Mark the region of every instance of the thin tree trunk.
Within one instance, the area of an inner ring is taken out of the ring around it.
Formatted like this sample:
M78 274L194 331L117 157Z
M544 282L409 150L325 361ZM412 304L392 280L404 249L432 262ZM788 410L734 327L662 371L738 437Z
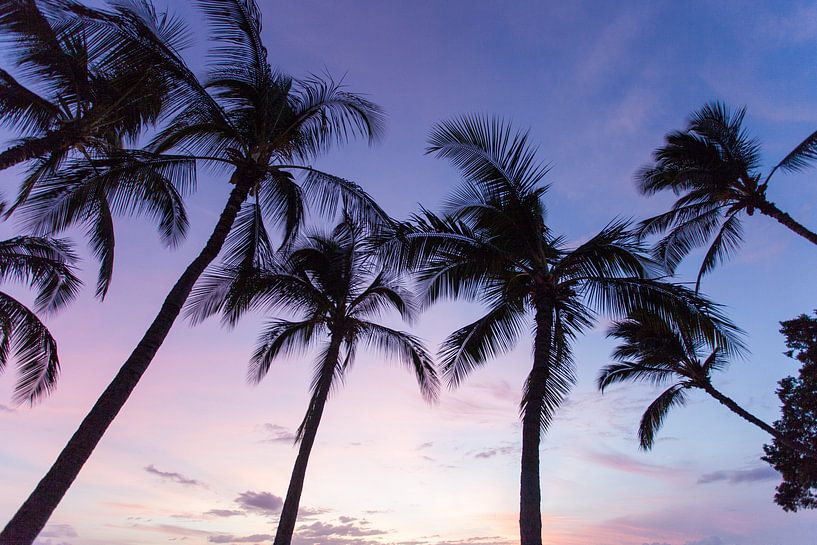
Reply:
M171 329L198 278L219 253L233 224L237 214L251 187L250 183L239 183L232 191L215 228L202 251L190 264L170 291L161 308L143 337L117 374L80 425L47 473L0 534L0 545L31 545L50 517L88 459L108 428L124 405Z
M756 417L744 409L733 400L719 391L711 385L701 386L708 394L737 415L773 436L783 445L808 457L817 459L817 454L791 441L784 435L772 426Z
M322 375L316 391L309 408L305 421L298 454L293 469L289 485L279 521L273 545L290 545L293 536L308 463L322 415L331 387L335 367L339 358L340 340L335 341L334 334L323 365Z
M812 243L817 245L817 233L813 232L795 220L787 213L782 211L773 203L765 199L756 205L761 213L774 219L789 229Z
M524 407L522 431L522 445L520 491L520 545L542 545L540 470L540 461L539 450L541 435L541 417L545 390L550 373L549 364L552 339L552 308L548 305L537 302L533 368L528 378Z
M11 147L5 150L0 153L0 170L6 169L29 160L44 156L56 151L64 151L73 145L77 142L77 138L74 134L60 131L47 132L43 137L32 138Z

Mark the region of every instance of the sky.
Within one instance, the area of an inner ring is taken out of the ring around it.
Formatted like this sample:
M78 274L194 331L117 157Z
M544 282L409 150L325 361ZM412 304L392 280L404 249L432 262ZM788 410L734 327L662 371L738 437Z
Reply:
M422 204L435 210L459 180L450 164L424 155L425 140L433 123L464 113L497 114L530 131L542 161L550 163L547 222L553 230L578 244L616 217L639 219L666 209L669 196L645 198L636 193L632 177L669 130L681 129L688 114L713 99L748 108L746 124L763 143L764 166L772 165L817 127L817 6L806 2L614 2L330 1L263 2L264 37L272 62L294 76L329 72L382 106L389 116L386 137L375 148L355 143L333 151L315 165L362 184L393 216L404 218ZM254 314L227 331L214 319L194 328L179 320L143 379L37 541L39 545L270 543L296 453L292 438L307 406L311 356L279 362L258 387L245 383L246 363L264 317ZM330 399L310 462L295 542L299 545L509 545L518 542L519 397L530 362L530 342L522 341L514 352L490 362L433 406L425 405L409 372L372 354L360 353L344 385ZM576 342L579 382L541 444L543 535L548 545L814 545L816 512L785 513L771 501L779 477L759 459L766 436L701 393L693 393L689 405L671 413L652 452L639 452L635 436L639 415L658 392L647 386L620 386L600 396L593 380L612 350L604 322ZM201 172L198 193L188 201L192 227L185 243L174 251L163 248L148 223L123 218L117 225L117 261L114 283L104 304L93 299L94 262L82 263L86 286L77 303L47 321L59 342L63 371L57 392L36 407L12 406L13 372L0 377L0 518L4 523L34 487L145 330L174 281L205 241L230 188L225 179ZM756 216L746 220L746 242L736 258L706 279L703 287L747 333L751 356L715 377L716 386L767 422L778 417L776 382L797 369L785 355L778 323L815 308L814 247L766 217ZM817 227L815 170L777 177L769 188L769 199L810 227ZM411 330L435 347L447 333L477 317L478 305L459 302L434 305ZM189 19L197 40L186 56L201 73L207 42L203 19L184 1L170 4ZM2 193L12 195L20 172L0 172ZM680 269L680 281L691 280L697 253Z

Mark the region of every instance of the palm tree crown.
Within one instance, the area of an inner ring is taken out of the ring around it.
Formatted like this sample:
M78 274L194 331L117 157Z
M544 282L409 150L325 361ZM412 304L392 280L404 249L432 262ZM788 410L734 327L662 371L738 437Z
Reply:
M428 153L453 161L465 179L449 200L443 217L426 211L381 240L382 251L393 261L418 271L426 289L425 305L446 298L478 299L488 308L485 315L451 334L443 343L440 352L443 373L452 387L458 385L470 371L492 358L510 350L527 327L527 316L534 315L534 363L527 379L521 405L523 428L520 530L522 544L541 544L541 527L538 448L542 431L546 429L574 382L573 340L595 322L596 311L620 316L641 303L661 314L676 312L686 315L714 311L685 289L660 282L652 277L657 270L625 223L615 221L584 243L572 248L546 226L542 198L547 188L541 183L548 169L536 160L535 149L530 146L527 133L516 133L503 121L467 115L438 125L431 134ZM713 335L729 334L718 329Z
M19 375L14 394L15 401L33 403L50 392L54 388L59 372L59 364L56 341L34 312L13 297L4 292L0 292L0 374L4 371L11 355L15 355ZM25 283L37 291L35 306L37 311L49 313L60 309L75 297L80 285L73 268L76 257L70 245L64 240L25 236L0 241L0 282L15 281Z
M714 337L711 332L719 327L705 316L693 321L659 317L644 309L636 309L625 319L615 322L607 334L622 341L612 354L616 362L605 367L600 372L597 383L601 391L614 384L626 382L645 382L658 386L668 386L646 409L640 422L638 434L640 447L647 451L654 446L656 436L671 408L686 405L689 389L701 389L737 415L778 439L781 444L808 457L817 459L817 454L789 439L772 426L748 412L736 402L715 388L711 380L713 372L725 370L731 357L745 355L746 349L738 337Z
M741 219L743 213L752 216L755 210L774 219L816 245L817 235L800 224L768 200L766 193L771 178L778 171L796 172L805 168L817 157L817 132L813 133L770 170L764 178L760 171L760 144L748 135L743 125L745 108L732 111L720 102L706 105L692 115L685 130L668 133L665 144L653 153L653 162L642 169L637 176L638 189L648 196L668 189L679 196L671 210L640 222L641 236L666 233L654 249L654 256L672 272L691 249L710 243L698 273L697 286L703 277L731 255L741 243L743 235Z
M6 70L0 70L0 117L6 126L19 132L21 137L16 144L0 153L0 170L36 158L18 202L25 198L26 192L39 177L56 169L71 155L95 155L121 147L124 141L135 141L145 124L155 123L161 113L169 90L166 78L158 67L135 54L134 48L121 48L114 53L100 46L98 29L88 17L77 17L78 7L69 2L38 2L34 0L0 0L0 28L6 41L13 45L9 49L23 83ZM144 22L151 21L153 30L162 36L171 47L183 47L188 35L181 21L173 18L158 19L147 2L137 0L120 4L121 25L140 19ZM86 14L94 10L82 8Z
M292 249L284 256L255 267L227 263L206 277L192 297L189 312L195 322L215 313L223 313L225 323L234 324L247 310L260 309L275 315L282 311L298 315L294 320L276 318L267 323L252 357L248 378L252 382L258 382L267 374L273 361L281 357L301 353L317 343L322 343L311 384L311 398L306 415L298 429L296 439L301 443L277 530L275 545L289 545L292 539L308 460L329 393L346 375L361 344L398 358L414 372L424 398L433 402L438 392L438 379L430 356L416 337L372 321L388 310L397 311L404 320L412 320L415 314L415 305L412 294L396 274L378 265L366 248L370 244L363 229L347 216L330 235L314 233L294 241Z

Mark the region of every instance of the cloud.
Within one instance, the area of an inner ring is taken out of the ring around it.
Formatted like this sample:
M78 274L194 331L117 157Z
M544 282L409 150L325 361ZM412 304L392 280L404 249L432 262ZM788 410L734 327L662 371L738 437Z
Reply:
M300 538L313 539L317 539L329 537L353 537L378 536L386 534L386 531L373 528L363 527L368 525L367 521L356 521L338 524L334 524L321 522L317 522L307 525L303 525L298 528L297 533Z
M305 507L301 506L303 507L299 507L298 514L299 518L306 517L312 517L328 513L333 510L327 508L311 507Z
M711 537L704 538L700 540L691 541L687 541L684 545L724 545L723 541L720 537L716 536L709 536Z
M498 455L507 455L515 453L517 450L517 445L508 445L502 447L492 448L481 451L474 454L474 458L481 459L488 459L494 457Z
M669 467L647 463L626 455L620 453L610 452L587 451L583 454L587 459L602 466L628 473L647 475L676 475L678 470Z
M423 443L417 447L417 450L422 450L427 448L431 448L434 444L433 442L425 442L427 443Z
M244 511L237 510L223 509L212 509L204 513L205 516L226 517L241 516L246 515Z
M778 473L772 468L768 466L761 466L756 468L741 470L723 470L705 474L700 477L697 482L699 484L706 484L724 481L730 484L735 484L771 480L778 478Z
M72 526L68 524L50 524L42 530L38 536L39 538L47 537L78 537L78 534Z
M50 524L43 529L34 541L34 545L73 545L63 538L74 538L79 536L76 531L70 524Z
M266 423L263 426L264 431L269 434L268 438L264 439L264 442L279 443L286 443L293 444L297 436L287 428L276 424Z
M189 478L177 472L168 472L159 470L152 464L143 468L146 472L157 476L165 480L169 480L187 486L206 486L200 481Z
M480 537L473 537L460 540L454 540L438 541L432 542L436 545L510 545L516 542L499 536L482 536Z
M269 515L277 514L281 510L284 500L280 497L268 492L259 492L247 491L240 494L234 501L245 510Z
M228 534L220 534L218 535L213 535L208 537L208 541L212 543L226 544L231 543L258 543L266 541L273 541L274 536L269 534L255 534L241 537Z
M16 412L15 409L11 408L11 407L1 404L0 405L0 413L12 413Z

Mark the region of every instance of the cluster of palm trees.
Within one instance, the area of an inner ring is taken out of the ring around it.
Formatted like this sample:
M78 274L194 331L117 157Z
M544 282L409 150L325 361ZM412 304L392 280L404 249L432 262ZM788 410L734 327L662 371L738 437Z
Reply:
M766 199L767 186L774 172L800 170L817 157L816 132L763 177L758 172L758 146L742 129L743 114L714 103L695 113L684 131L673 132L638 178L643 193L671 190L680 196L670 211L635 225L615 220L585 242L571 247L545 223L546 168L537 158L528 136L501 119L466 115L438 124L430 135L428 153L451 162L463 178L439 214L425 209L404 222L391 218L358 184L312 167L311 162L335 146L360 137L374 143L384 130L381 109L328 77L294 78L272 68L261 35L261 14L254 0L195 0L207 18L212 46L204 79L190 71L182 54L191 36L183 20L155 10L149 0L121 0L99 10L69 1L0 0L0 36L11 44L16 76L0 69L0 117L20 137L0 154L0 169L20 165L25 173L6 217L20 218L27 234L0 243L0 279L23 280L37 291L36 311L57 311L78 293L71 244L54 236L79 226L99 264L96 293L103 300L110 287L114 268L114 218L125 215L147 216L166 245L180 244L188 227L184 198L195 189L197 168L208 167L232 187L207 244L176 281L146 332L33 492L0 533L0 545L30 545L36 538L149 366L182 311L195 323L217 313L230 326L250 309L270 315L250 364L249 381L261 381L275 359L319 344L309 406L297 434L299 449L275 538L275 545L291 543L311 449L330 393L351 366L360 345L402 360L413 372L425 399L435 400L442 380L454 388L476 367L511 349L533 322L533 361L521 399L520 537L523 545L541 545L539 444L575 380L572 346L603 315L615 320L609 334L621 341L612 364L601 371L599 389L624 381L673 382L645 411L639 431L641 447L649 448L670 407L683 404L688 388L702 389L736 413L774 435L778 433L711 386L711 373L745 352L740 330L699 292L701 278L735 251L741 238L740 218L759 210L815 244L817 236ZM0 292L0 372L12 354L19 370L16 400L34 402L53 389L59 370L56 342L34 312ZM392 310L408 321L440 299L472 299L484 304L485 315L447 336L439 350L438 365L418 337L377 323L378 316ZM710 243L694 290L668 280L691 248ZM308 209L337 226L327 232L304 227ZM644 240L661 232L665 236L651 248ZM804 447L790 440L785 445L802 451Z

